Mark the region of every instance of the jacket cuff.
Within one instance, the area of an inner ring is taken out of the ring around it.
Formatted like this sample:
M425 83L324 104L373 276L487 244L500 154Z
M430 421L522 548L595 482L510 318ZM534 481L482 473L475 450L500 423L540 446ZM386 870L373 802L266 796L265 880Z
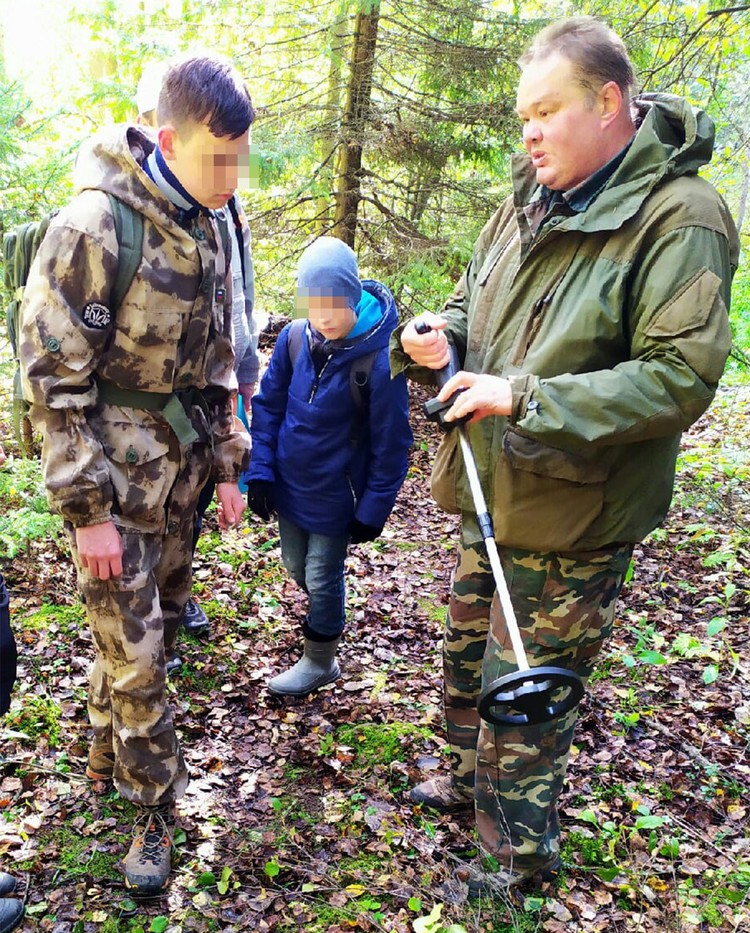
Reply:
M74 496L63 497L48 493L48 499L51 509L61 515L63 519L75 528L81 528L108 522L112 520L111 510L113 491L111 483L107 482L103 487L88 487L84 496L79 492Z
M424 385L436 385L435 371L425 367L419 366L406 354L401 345L400 338L401 333L406 325L405 324L397 327L392 333L389 344L389 360L392 379L404 372L409 379Z
M216 483L238 483L242 474L248 468L250 457L250 436L243 428L243 432L235 431L223 442L215 448L215 460L213 474L213 478Z
M240 385L252 383L257 384L259 376L260 366L260 361L257 351L250 347L244 357L241 363L236 370L237 381Z

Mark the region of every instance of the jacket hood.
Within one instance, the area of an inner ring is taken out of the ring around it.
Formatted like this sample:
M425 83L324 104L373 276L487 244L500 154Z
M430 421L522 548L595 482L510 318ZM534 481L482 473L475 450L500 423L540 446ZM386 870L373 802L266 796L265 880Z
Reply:
M640 95L633 103L640 124L627 153L605 187L579 219L580 225L589 231L611 229L633 216L653 189L669 179L695 173L712 158L715 134L714 121L703 111L695 108L682 98L674 95L656 93ZM513 156L513 172L517 206L528 204L538 188L533 167L527 155L523 153Z
M151 131L144 127L119 124L104 128L82 144L77 157L73 175L73 183L77 193L92 189L111 194L141 213L148 219L163 227L169 221L178 222L180 211L155 185L142 168L142 164L155 147L156 141Z
M391 333L398 323L398 313L395 300L387 286L375 280L365 279L362 283L363 292L367 292L377 300L381 314L375 314L376 319L367 331L356 336L349 336L336 340L322 342L324 350L333 351L346 351L347 356L356 358L388 346Z

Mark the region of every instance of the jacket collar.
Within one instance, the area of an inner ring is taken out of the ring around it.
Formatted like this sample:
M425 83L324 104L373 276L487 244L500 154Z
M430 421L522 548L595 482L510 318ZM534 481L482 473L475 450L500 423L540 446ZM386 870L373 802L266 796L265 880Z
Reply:
M662 94L645 94L633 102L640 125L629 146L570 193L565 201L573 217L565 220L565 225L589 231L615 229L636 214L651 191L666 178L694 173L711 158L714 135L713 123L707 115L677 96ZM542 187L536 183L534 170L527 153L518 153L512 157L512 173L516 210L519 214L530 208L537 215L541 208L535 206L542 196Z

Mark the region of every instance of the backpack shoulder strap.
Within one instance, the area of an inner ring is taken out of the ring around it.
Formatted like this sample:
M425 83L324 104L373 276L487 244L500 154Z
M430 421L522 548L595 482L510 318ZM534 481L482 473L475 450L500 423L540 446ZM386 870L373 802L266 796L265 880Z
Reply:
M237 195L235 195L228 201L228 209L232 219L232 226L234 231L235 241L232 247L237 246L239 253L242 275L243 285L246 285L247 281L245 265L244 244L242 225L236 200Z
M349 382L351 395L357 408L360 412L369 404L370 394L370 378L374 361L379 351L375 350L364 355L355 361L350 370Z
M110 293L111 310L114 312L118 309L134 278L142 258L143 234L144 223L142 214L115 196L108 193L113 216L119 251L117 274Z
M291 322L288 335L288 349L290 361L293 369L295 365L301 350L304 335L306 319L296 319Z
M231 222L228 219L226 211L219 211L214 214L218 228L222 246L223 253L226 265L225 273L229 274L231 266L232 244L229 227Z

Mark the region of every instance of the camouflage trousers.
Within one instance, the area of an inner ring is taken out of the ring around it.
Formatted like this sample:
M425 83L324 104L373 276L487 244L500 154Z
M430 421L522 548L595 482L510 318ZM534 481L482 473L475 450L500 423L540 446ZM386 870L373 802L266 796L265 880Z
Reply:
M185 791L189 775L178 742L166 689L166 656L174 646L180 620L191 591L192 577L192 546L195 505L210 468L210 453L197 453L188 460L170 493L168 532L155 533L124 527L125 516L115 517L123 545L123 575L106 581L93 577L79 562L73 529L68 530L96 652L89 680L88 710L95 741L112 745L115 756L114 783L122 796L138 804L151 805L172 802Z
M578 709L550 723L519 727L497 726L481 721L475 705L483 686L518 669L483 543L460 544L454 575L444 642L445 707L454 783L474 793L477 826L482 848L504 865L525 873L545 864L558 853L560 836L556 804L562 790ZM530 666L551 665L573 670L586 682L614 621L616 604L632 554L631 545L572 554L538 553L500 548L500 556Z

